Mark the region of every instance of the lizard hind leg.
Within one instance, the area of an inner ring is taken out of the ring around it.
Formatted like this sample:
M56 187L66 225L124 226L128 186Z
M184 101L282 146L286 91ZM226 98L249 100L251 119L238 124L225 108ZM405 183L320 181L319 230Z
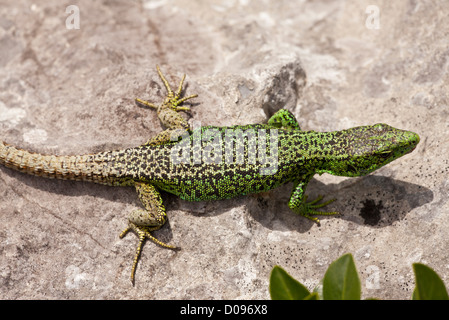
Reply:
M139 237L139 244L138 244L133 262L131 273L131 280L134 285L135 274L138 262L140 258L141 252L146 240L148 239L161 246L168 249L179 250L179 248L165 243L159 240L152 235L151 232L159 229L166 223L166 215L160 194L155 187L149 184L140 182L135 182L135 187L139 197L146 210L141 209L135 210L130 214L128 226L122 231L119 237L123 238L129 231L133 231Z
M153 231L159 229L159 227L153 228L138 226L130 222L127 228L124 229L118 237L122 238L130 231L135 232L139 239L139 241L133 261L131 272L131 276L130 278L133 285L135 281L135 274L138 262L140 258L142 250L146 240L148 239L161 246L168 249L176 250L180 250L180 248L175 246L169 245L159 240L152 235L151 235L150 231Z
M140 99L136 98L135 101L140 104L157 109L159 113L164 109L170 109L177 112L182 111L190 111L190 107L181 107L180 105L187 100L192 99L198 97L198 95L194 94L181 98L183 87L183 85L186 75L184 74L180 82L178 89L175 94L171 88L168 82L158 66L156 66L158 74L165 87L167 91L167 95L162 105L158 106L145 100Z
M190 108L181 106L181 104L187 100L197 97L197 94L187 96L181 98L185 76L185 74L181 80L177 91L174 93L160 69L158 65L157 67L158 74L167 91L167 95L163 103L158 106L150 102L140 99L136 99L136 103L145 106L156 109L160 121L167 129L151 139L147 141L144 145L161 145L173 141L177 141L179 137L183 135L183 132L189 133L190 127L188 123L178 112L183 111L190 111Z
M173 92L168 82L165 78L160 69L158 65L157 67L156 65L158 74L165 86L167 90L167 95L166 99L163 103L169 105L173 110L178 111L190 111L190 108L186 107L180 107L178 106L187 100L194 98L198 96L197 94L190 95L186 97L181 98L182 91L183 89L183 85L186 75L184 74L181 80L176 93Z

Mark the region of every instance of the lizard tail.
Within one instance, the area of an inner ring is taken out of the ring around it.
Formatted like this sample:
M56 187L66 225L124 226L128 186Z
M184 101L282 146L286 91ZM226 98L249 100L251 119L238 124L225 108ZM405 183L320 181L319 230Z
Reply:
M113 159L113 152L107 152L96 154L92 154L72 156L64 156L46 155L35 153L20 149L0 141L0 163L10 168L29 174L43 177L67 180L88 181L110 185L118 185L119 182L112 166L107 164Z

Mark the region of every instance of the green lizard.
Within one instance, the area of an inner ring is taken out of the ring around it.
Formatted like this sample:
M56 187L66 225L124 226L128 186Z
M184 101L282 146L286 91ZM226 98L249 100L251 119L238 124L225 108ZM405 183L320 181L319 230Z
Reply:
M198 96L192 95L181 98L185 74L181 81L177 91L173 92L158 66L158 73L168 92L164 102L158 106L137 98L136 103L156 109L160 121L167 129L138 147L87 155L65 156L43 155L29 152L0 142L0 164L30 174L51 178L90 181L113 186L134 186L144 208L133 211L129 216L127 228L120 234L120 239L131 230L137 234L139 241L131 271L131 280L134 284L136 268L145 240L149 239L162 247L177 249L156 239L151 232L162 227L166 221L166 213L159 191L167 191L189 201L215 200L231 198L242 195L267 191L289 182L293 182L293 190L288 205L294 212L319 223L315 215L334 215L338 212L324 212L316 210L335 200L321 202L322 196L308 203L305 191L309 180L316 174L329 174L352 177L365 175L412 151L419 142L419 136L415 133L394 128L385 124L355 127L346 130L330 132L302 131L295 117L287 110L279 110L264 124L239 125L228 127L207 126L192 130L178 111L190 111L189 107L182 107L181 103Z

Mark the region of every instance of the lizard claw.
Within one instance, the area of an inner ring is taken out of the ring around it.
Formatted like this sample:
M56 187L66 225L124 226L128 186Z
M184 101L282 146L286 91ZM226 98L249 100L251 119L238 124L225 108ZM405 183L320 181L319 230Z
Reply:
M137 226L136 224L130 222L127 228L126 228L120 233L119 237L122 238L130 231L134 231L137 235L139 239L139 243L137 247L135 255L131 272L131 281L134 286L135 274L137 266L141 253L143 247L146 239L148 239L161 246L169 249L176 250L180 250L180 248L175 246L169 245L157 239L149 233L161 227L151 228L141 226Z
M320 195L315 199L311 201L307 202L307 194L304 199L303 206L302 205L301 215L311 220L319 225L320 225L320 222L318 218L313 216L318 215L328 216L333 215L339 215L340 213L335 211L331 212L328 212L318 211L315 209L321 208L335 201L337 199L331 199L325 202L321 203L318 203L324 198L322 197L324 196Z

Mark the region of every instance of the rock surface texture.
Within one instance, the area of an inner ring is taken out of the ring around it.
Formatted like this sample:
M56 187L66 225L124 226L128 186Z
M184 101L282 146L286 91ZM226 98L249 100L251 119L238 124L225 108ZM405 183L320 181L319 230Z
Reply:
M0 168L0 299L267 299L270 269L278 264L311 289L320 282L329 264L344 253L353 253L361 279L363 296L387 299L410 299L414 285L412 262L426 263L449 284L449 171L449 132L448 121L449 95L448 2L380 1L373 8L370 1L246 1L76 1L79 22L65 2L4 1L0 8L0 139L6 142L38 153L81 154L134 146L143 143L162 129L154 111L138 107L133 100L137 97L159 103L166 93L154 66L160 65L173 87L186 72L187 94L199 93L187 118L194 125L228 125L262 122L283 106L294 113L304 130L329 131L382 122L418 133L422 140L414 152L364 178L338 178L324 175L312 180L307 191L312 199L321 193L338 200L325 209L343 212L341 217L322 218L321 228L290 211L287 205L292 185L284 186L272 192L217 202L188 203L164 194L169 223L155 234L160 240L183 247L177 253L146 242L137 271L134 288L128 278L138 239L131 235L121 240L117 236L125 226L128 213L140 205L133 188L115 188L88 183L48 180Z

